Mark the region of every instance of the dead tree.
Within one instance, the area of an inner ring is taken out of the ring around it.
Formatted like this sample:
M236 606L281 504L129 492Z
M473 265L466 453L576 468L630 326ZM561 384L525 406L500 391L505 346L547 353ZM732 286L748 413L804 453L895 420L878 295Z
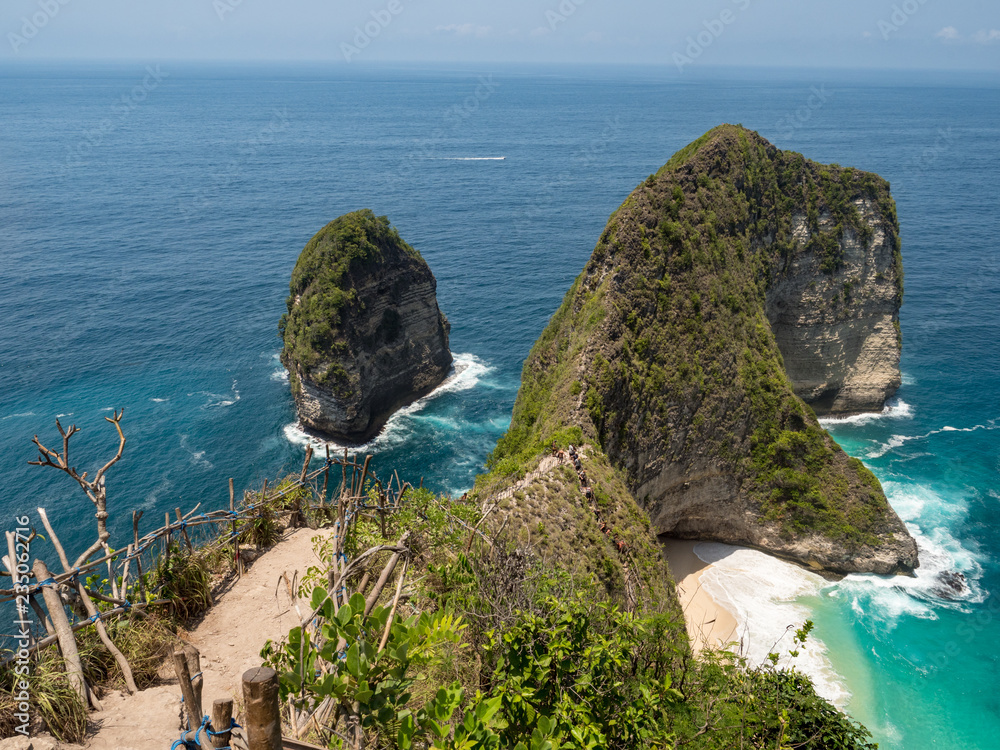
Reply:
M96 552L103 548L109 552L107 544L110 534L107 528L108 516L105 477L107 471L121 459L126 441L120 423L124 414L124 409L115 412L113 418L104 417L107 421L114 425L118 433L119 441L117 452L104 466L99 469L92 479L88 479L88 472L78 473L77 469L71 466L69 459L69 450L70 438L81 430L74 425L65 430L56 418L56 426L63 439L63 448L61 452L53 451L42 444L36 435L32 441L39 450L39 457L28 464L39 466L49 466L64 472L77 482L95 506L98 532L98 538L93 545L78 557L73 567L80 567Z

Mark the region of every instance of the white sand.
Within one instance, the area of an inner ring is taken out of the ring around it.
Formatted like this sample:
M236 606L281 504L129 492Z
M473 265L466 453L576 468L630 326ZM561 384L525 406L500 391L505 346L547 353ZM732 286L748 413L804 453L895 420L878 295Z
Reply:
M675 540L661 540L663 550L672 574L677 584L678 594L685 616L688 631L694 650L698 652L707 647L720 649L736 639L739 625L735 615L709 594L702 585L701 576L711 566L696 555L694 551L699 542Z

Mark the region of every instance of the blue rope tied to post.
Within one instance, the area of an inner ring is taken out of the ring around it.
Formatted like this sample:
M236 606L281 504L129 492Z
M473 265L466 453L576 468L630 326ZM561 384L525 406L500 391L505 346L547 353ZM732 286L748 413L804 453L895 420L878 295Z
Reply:
M182 746L188 750L200 750L200 745L198 737L202 731L208 731L207 728L210 722L210 717L206 715L198 729L194 731L194 738L189 737L191 730L183 731L179 739L172 744L171 750L179 750Z
M205 732L206 730L207 735L211 737L221 735L231 731L236 728L243 728L236 721L235 719L231 719L231 723L229 728L219 731L214 731L206 727ZM206 715L206 719L208 718Z

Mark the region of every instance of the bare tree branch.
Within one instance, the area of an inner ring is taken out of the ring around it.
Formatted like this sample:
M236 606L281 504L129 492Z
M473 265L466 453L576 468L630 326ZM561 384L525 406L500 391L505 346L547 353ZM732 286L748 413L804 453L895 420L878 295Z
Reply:
M102 467L98 470L93 479L88 479L88 472L79 475L76 468L70 466L69 457L70 439L81 430L73 424L67 430L56 418L56 426L63 441L62 452L57 452L43 445L36 434L32 441L39 451L39 456L36 460L27 462L31 465L52 467L62 471L76 481L95 507L98 530L98 540L87 549L75 562L75 567L79 567L87 561L89 557L102 548L106 548L110 533L107 528L108 519L105 475L108 470L121 459L127 441L121 426L121 421L124 415L124 409L114 412L114 417L105 417L106 421L114 425L119 437L119 444L116 454Z

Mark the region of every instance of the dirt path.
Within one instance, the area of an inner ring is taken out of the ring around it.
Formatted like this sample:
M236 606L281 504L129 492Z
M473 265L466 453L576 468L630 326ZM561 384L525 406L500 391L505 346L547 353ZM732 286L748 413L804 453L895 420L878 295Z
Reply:
M244 671L261 664L259 651L268 639L278 640L299 623L299 617L289 600L281 574L287 573L290 581L297 571L300 580L309 566L318 563L310 541L317 535L329 535L329 530L300 529L287 533L283 540L254 563L241 580L217 597L216 603L200 624L185 636L201 651L204 680L203 703L207 712L216 698L232 697L239 707L242 702L240 679ZM104 712L90 716L98 727L85 746L93 750L149 750L158 748L169 750L171 743L179 737L181 707L180 690L170 668L165 668L161 674L170 676L164 683L134 695L112 693L103 699Z

